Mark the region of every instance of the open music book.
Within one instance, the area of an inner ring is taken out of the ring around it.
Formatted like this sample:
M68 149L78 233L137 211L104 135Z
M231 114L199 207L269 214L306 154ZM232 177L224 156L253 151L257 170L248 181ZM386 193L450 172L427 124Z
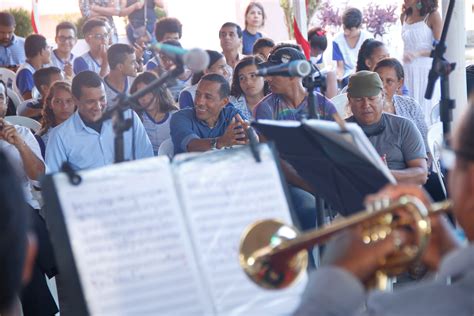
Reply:
M261 289L250 281L239 266L239 240L245 228L258 219L275 218L291 223L286 191L272 150L268 144L257 145L262 162L256 162L249 147L207 153L199 155L187 154L177 156L172 163L164 156L113 165L98 169L80 172L82 182L78 185L71 184L65 172L46 177L43 184L48 222L60 272L66 284L67 297L74 298L73 310L79 314L147 315L289 315L296 307L305 285L305 278L294 287L279 292Z

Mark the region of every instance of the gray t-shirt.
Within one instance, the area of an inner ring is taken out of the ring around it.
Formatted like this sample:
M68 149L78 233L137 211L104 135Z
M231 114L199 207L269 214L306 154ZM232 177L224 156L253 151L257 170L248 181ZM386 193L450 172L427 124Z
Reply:
M386 113L383 113L380 122L369 126L364 126L359 124L378 153L381 157L385 156L389 170L402 170L407 168L407 162L416 159L427 158L423 139L419 131L412 121L406 118ZM347 121L356 122L355 117L350 117Z

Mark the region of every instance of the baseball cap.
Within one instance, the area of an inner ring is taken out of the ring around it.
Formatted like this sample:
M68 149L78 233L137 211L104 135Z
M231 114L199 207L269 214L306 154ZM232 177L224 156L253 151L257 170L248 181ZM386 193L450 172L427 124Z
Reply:
M260 63L261 67L268 67L286 63L297 60L306 60L306 58L304 54L298 50L294 48L290 47L282 47L272 51L272 52L268 57L267 61L261 64Z

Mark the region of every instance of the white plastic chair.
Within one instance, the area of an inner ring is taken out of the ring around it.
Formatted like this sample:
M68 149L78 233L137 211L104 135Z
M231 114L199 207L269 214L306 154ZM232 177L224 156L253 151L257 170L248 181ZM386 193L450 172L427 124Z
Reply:
M440 104L438 103L432 107L430 115L430 120L431 124L436 124L434 123L440 122Z
M17 110L21 103L22 102L20 97L18 95L13 89L7 88L7 95L12 101Z
M347 114L346 107L348 103L347 93L342 93L344 94L339 94L332 98L331 101L334 105L337 111L342 118L346 118Z
M167 139L161 143L158 149L158 156L162 155L166 155L171 158L174 156L174 146L172 141L171 138L169 138Z
M12 88L15 81L16 73L6 68L0 68L0 80L2 80L8 88Z
M41 124L37 121L28 117L20 116L6 116L5 119L8 122L15 125L23 126L29 128L35 132L39 131L40 127L41 129Z
M440 163L440 159L443 141L443 129L442 122L438 122L430 126L428 130L427 137L428 146L433 158L433 170L437 175L444 194L447 196L446 189L443 180L443 175L441 171Z

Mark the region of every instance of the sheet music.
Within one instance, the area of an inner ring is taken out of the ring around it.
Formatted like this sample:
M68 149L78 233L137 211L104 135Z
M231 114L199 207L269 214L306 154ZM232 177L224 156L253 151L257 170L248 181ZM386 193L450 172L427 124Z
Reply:
M83 179L80 185L72 187L64 174L55 175L55 182L80 279L89 310L92 315L138 315L149 314L200 315L212 313L212 307L202 288L192 251L176 194L168 158L151 158L145 160L123 163L80 173Z
M338 124L330 121L316 120L308 120L303 123L311 128L312 128L348 149L352 151L356 150L358 155L361 155L371 162L376 168L380 170L391 183L396 183L395 179L388 168L383 161L360 127L355 123L346 123L346 127L351 136L350 138L346 137L347 134L340 133L340 128ZM354 145L355 147L349 146Z
M187 219L189 224L200 267L207 284L217 315L275 315L290 314L296 307L299 302L299 298L305 284L304 279L296 286L286 290L278 291L263 290L250 281L239 265L239 240L245 228L258 219L275 218L291 224L290 213L277 167L269 147L265 144L259 146L262 160L261 164L256 162L248 147L226 151L216 152L187 160L181 156L176 156L175 169Z

